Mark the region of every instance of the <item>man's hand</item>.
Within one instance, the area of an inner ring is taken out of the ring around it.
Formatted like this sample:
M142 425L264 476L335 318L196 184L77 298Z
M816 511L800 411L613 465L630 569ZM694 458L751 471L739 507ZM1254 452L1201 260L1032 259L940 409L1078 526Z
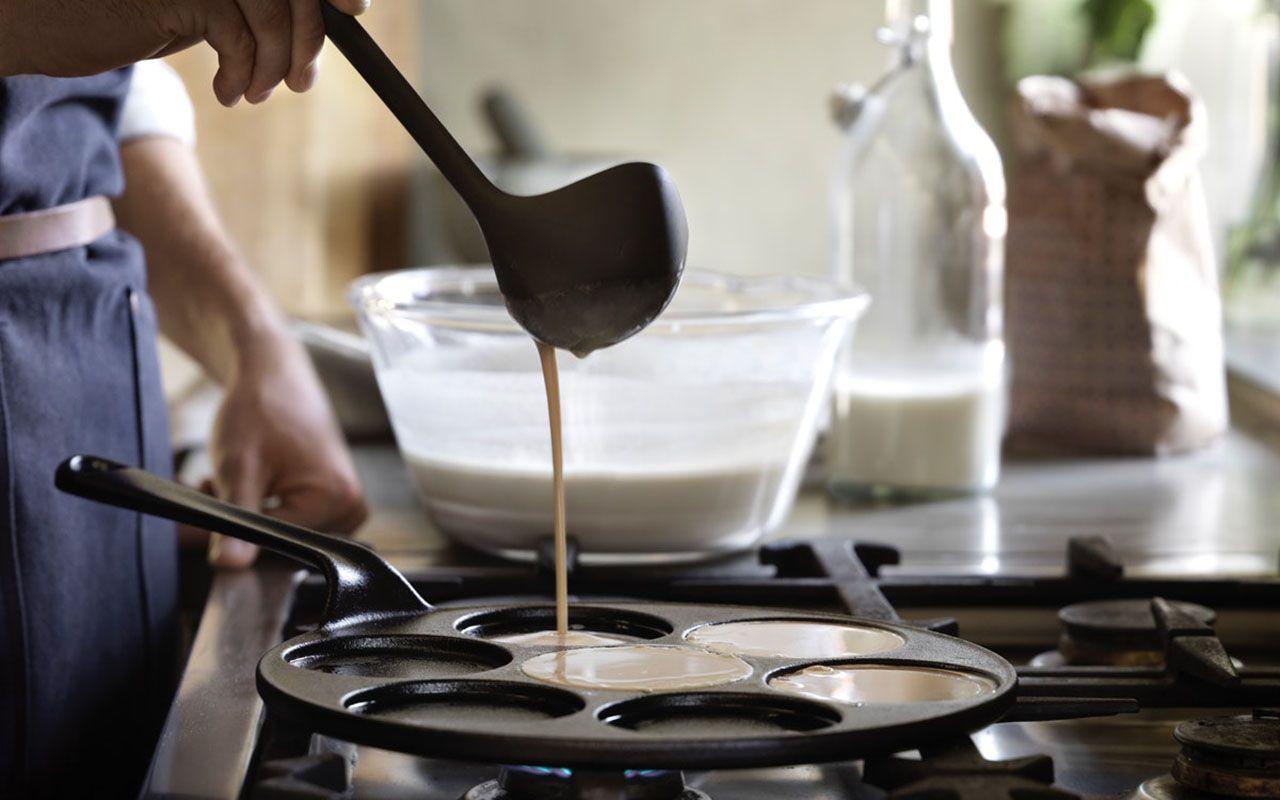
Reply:
M120 149L127 187L115 206L120 225L140 240L147 255L149 289L156 302L161 330L224 387L225 395L209 446L214 465L214 487L221 498L303 525L337 533L351 532L364 518L365 508L351 461L307 354L291 337L277 310L250 272L222 228L204 186L200 169L189 147L174 139L152 138L128 142ZM214 538L210 559L219 565L244 566L252 561L257 549L236 540Z
M242 354L241 363L227 384L225 398L217 416L210 445L214 471L214 488L218 496L244 508L259 509L286 521L327 532L350 533L365 519L366 511L355 472L324 395L305 352L294 341L281 337L257 344ZM210 544L210 562L222 567L245 567L253 561L259 548L238 540L215 536Z
M219 67L212 83L216 96L225 106L235 105L242 96L252 103L263 102L282 80L292 91L305 92L315 82L317 58L323 44L324 30L318 3L327 1L346 13L359 14L370 5L367 0L85 0L0 0L0 76L29 73L63 76L90 75L182 49L204 40L218 53Z

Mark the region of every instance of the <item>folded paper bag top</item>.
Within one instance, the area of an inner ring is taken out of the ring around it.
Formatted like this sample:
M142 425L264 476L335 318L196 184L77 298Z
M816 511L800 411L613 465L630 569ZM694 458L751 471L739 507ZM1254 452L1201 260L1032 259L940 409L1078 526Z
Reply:
M1111 81L1097 80L1081 83L1059 77L1031 76L1018 83L1015 129L1019 150L1025 154L1047 153L1062 170L1079 169L1100 171L1116 181L1146 181L1155 176L1170 195L1195 175L1207 147L1207 122L1204 109L1184 79L1175 73L1163 77L1133 76Z

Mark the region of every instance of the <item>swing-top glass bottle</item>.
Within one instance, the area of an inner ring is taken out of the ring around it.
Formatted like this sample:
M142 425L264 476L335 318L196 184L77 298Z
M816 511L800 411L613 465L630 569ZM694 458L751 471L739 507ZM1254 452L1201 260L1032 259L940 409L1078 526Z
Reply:
M1005 227L1005 185L998 151L963 100L951 63L951 0L887 0L887 21L878 38L893 50L889 72L870 88L846 90L837 100L837 115L846 137L834 188L834 275L868 289L873 301L848 347L839 373L828 457L831 490L843 496L910 497L972 493L990 488L997 482L1006 403L1001 294Z

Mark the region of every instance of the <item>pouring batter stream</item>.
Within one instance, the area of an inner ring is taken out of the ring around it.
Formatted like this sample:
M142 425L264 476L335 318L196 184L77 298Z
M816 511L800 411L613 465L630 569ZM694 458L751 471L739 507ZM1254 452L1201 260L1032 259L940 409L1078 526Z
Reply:
M558 370L554 347L538 341L537 346L544 378L550 426L553 473L555 586L556 608L556 635L563 640L568 634L567 562L567 539L561 415Z

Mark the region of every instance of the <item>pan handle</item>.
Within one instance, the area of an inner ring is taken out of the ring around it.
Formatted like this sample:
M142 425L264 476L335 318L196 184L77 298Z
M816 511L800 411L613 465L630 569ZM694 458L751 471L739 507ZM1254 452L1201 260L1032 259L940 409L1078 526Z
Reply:
M331 629L362 622L427 613L431 608L398 571L364 545L352 540L316 532L237 507L147 472L95 456L78 455L68 459L57 468L55 484L62 491L107 504L192 525L253 543L313 566L323 574L329 587L323 627Z

